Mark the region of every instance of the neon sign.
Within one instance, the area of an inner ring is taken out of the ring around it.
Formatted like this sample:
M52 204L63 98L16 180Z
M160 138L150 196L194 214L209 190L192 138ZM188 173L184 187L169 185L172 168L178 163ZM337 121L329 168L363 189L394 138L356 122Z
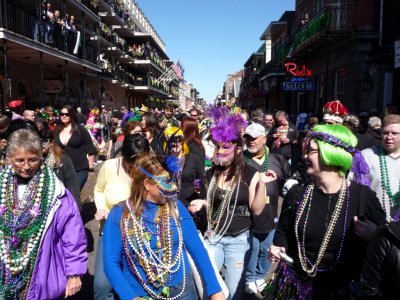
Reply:
M296 77L311 77L313 72L304 65L302 65L299 67L296 63L292 62L289 62L284 64L285 68L286 66L286 71L292 75Z

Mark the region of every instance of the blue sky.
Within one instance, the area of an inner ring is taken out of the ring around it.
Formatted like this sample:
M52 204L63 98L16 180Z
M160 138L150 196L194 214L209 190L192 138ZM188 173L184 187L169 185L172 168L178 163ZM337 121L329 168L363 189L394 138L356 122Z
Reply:
M202 97L211 103L222 89L224 81L227 79L227 75L241 70L244 64L253 52L257 51L262 44L260 37L271 21L277 21L286 10L295 10L295 0L249 0L245 1L233 0L148 0L135 0L166 45L166 52L170 59L174 61L180 60L185 68L185 79L197 89Z

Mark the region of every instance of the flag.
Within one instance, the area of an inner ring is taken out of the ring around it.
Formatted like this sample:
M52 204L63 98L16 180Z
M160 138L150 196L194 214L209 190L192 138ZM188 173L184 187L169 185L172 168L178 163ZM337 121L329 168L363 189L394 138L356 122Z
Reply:
M183 73L184 71L182 65L181 66L180 62L179 62L172 64L172 69L173 69L178 79L183 79Z

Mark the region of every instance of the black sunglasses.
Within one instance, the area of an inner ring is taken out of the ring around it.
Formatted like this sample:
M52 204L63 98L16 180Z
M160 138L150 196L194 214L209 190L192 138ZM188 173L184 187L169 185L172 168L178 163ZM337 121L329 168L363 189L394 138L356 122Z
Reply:
M63 116L69 117L71 115L68 113L61 113L58 115Z

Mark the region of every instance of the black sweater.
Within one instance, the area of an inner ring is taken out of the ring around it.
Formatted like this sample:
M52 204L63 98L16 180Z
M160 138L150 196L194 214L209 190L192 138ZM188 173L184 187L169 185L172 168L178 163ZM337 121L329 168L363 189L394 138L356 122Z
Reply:
M83 126L79 125L79 133L73 134L68 141L66 145L63 144L60 139L59 134L57 134L54 138L55 143L58 144L71 159L75 169L75 171L79 171L84 170L89 168L88 162L87 155L96 155L96 149L93 144L91 137L88 131Z
M206 177L203 164L201 163L199 158L195 154L189 153L185 158L185 163L182 171L181 180L181 187L180 192L178 198L182 201L185 206L188 206L191 201L197 199L203 199L206 197L205 182ZM201 179L203 183L202 190L201 188L200 194L195 193L193 183L195 179Z
M375 193L365 186L352 182L349 188L349 202L347 218L347 223L341 256L335 265L343 230L345 211L345 205L342 209L329 243L319 268L327 269L334 265L331 271L323 272L318 272L314 278L309 277L302 269L298 257L298 251L294 228L296 212L299 204L295 199L301 199L304 192L304 186L294 186L285 197L276 233L274 239L274 245L286 248L286 253L294 259L294 264L290 267L295 275L304 282L312 286L315 292L320 295L329 295L347 286L353 280L359 277L367 246L367 242L356 234L353 219L355 215L360 219L367 219L378 225L385 224L385 214ZM306 229L305 250L307 258L315 262L319 250L328 225L336 205L338 194L326 194L314 187ZM298 226L299 238L302 239L305 216L304 212Z

